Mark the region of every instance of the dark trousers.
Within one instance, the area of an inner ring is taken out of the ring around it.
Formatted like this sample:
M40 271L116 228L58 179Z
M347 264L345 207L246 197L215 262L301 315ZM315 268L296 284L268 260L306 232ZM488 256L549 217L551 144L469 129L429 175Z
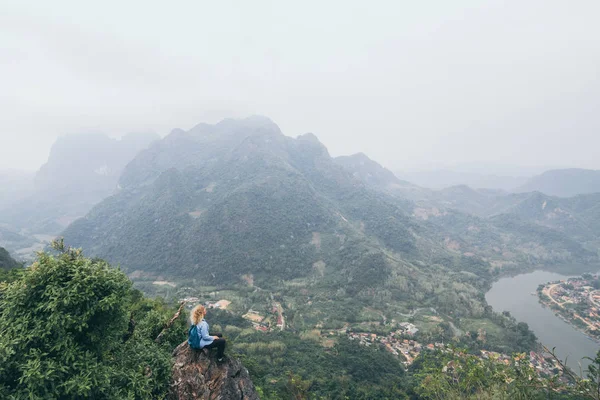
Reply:
M220 338L218 339L213 340L213 342L209 344L204 346L203 348L209 349L217 347L217 358L221 358L223 357L226 343L226 340L222 338L222 334L220 333L213 333L215 334L211 334L211 336L217 336Z

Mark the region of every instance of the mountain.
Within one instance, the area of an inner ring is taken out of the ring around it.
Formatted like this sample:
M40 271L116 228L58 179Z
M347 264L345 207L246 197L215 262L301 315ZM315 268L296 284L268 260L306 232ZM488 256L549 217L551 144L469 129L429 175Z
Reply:
M0 248L0 269L10 269L18 267L20 264L15 260L11 257L7 250L1 247Z
M394 175L394 173L372 160L363 153L359 153L349 156L341 156L334 159L335 162L352 172L353 176L361 180L370 185L382 188L389 188L394 189L399 188L418 189L418 186L406 181L401 180Z
M571 197L581 194L600 193L600 170L578 169L568 169L550 170L532 178L522 185L515 189L515 192L530 192L537 191L551 196L564 197Z
M140 151L159 138L158 134L150 133L131 133L124 136L120 139L114 139L99 133L69 135L59 138L52 147L48 160L40 169L35 176L35 189L44 191L48 189L57 190L72 193L94 191L100 193L105 193L113 190L124 167Z
M563 200L538 193L511 194L501 190L487 189L474 189L464 184L437 190L395 184L398 180L392 173L363 154L350 157L355 162L348 162L347 158L342 164L353 176L360 177L374 189L397 197L407 212L424 221L430 235L445 243L449 250L470 256L476 255L496 266L514 269L530 264L574 264L597 263L600 238L594 224L586 221L599 221L595 199L580 197L577 201ZM412 204L406 205L406 199L414 200ZM382 178L373 180L374 175Z
M400 180L368 161L364 155L335 160L312 133L293 138L284 136L277 125L265 117L253 117L242 120L227 119L215 125L201 124L188 131L177 129L139 154L125 168L119 181L120 190L97 205L83 218L72 223L63 233L67 243L120 266L133 277L151 282L169 279L187 287L251 286L270 291L285 291L296 302L307 302L296 296L321 299L323 305L306 311L301 320L317 324L319 320L341 318L339 309L360 302L359 308L392 304L396 307L435 306L439 312L459 311L465 315L483 313L484 303L473 295L490 283L492 272L500 268L518 270L544 264L597 260L597 255L578 247L564 235L524 221L519 225L501 224L452 209L440 209L393 195L388 189L422 190ZM347 165L359 165L368 171L351 171Z
M400 198L414 201L418 205L427 207L450 208L462 211L466 213L484 216L495 213L496 209L501 208L497 204L499 198L503 197L508 193L501 190L489 189L474 189L466 185L460 185L452 186L441 189L432 189L421 187L397 178L392 171L382 166L362 153L349 156L337 157L334 161L349 171L355 177L378 191L392 195ZM413 211L412 206L409 211Z
M273 122L261 116L242 120L225 120L215 125L201 124L188 131L176 130L140 153L124 170L119 183L121 190L97 205L83 218L76 221L63 232L66 243L119 265L135 279L158 280L169 279L186 286L241 285L276 291L286 287L285 282L294 282L295 296L302 292L319 299L336 298L334 303L323 304L325 314L316 313L317 308L304 314L303 321L339 317L340 309L360 301L365 306L384 302L434 304L441 310L463 309L466 314L483 309L478 300L463 300L475 292L473 285L483 286L490 266L480 259L453 252L432 232L433 228L410 215L412 204L374 190L337 163L313 134L307 134L294 138L284 136ZM457 293L455 282L462 282L459 291L468 291L462 298Z
M482 188L509 191L527 182L528 177L518 176L502 175L494 173L478 172L454 170L450 169L435 169L437 170L419 171L397 171L397 176L414 183L420 186L435 189L441 189L453 186L465 185L476 188Z
M538 192L509 196L520 201L505 210L505 214L513 215L525 220L531 221L542 226L546 226L558 231L566 233L580 241L584 242L597 240L600 236L600 193L579 195L574 197L564 198L551 196Z
M263 117L254 117L244 120L226 120L216 125L200 125L187 132L177 130L136 157L124 171L120 181L121 191L97 206L83 219L75 222L64 232L65 240L132 269L164 275L194 276L200 273L208 281L240 278L244 274L251 273L266 279L299 277L313 274L314 263L337 264L351 251L346 247L354 241L362 242L366 253L380 241L396 251L412 254L418 253L414 231L419 229L399 208L387 202L333 162L324 146L311 133L294 139L283 135L275 124ZM383 262L377 275L385 274ZM347 270L350 276L359 272Z
M59 138L52 147L48 160L35 175L34 188L29 195L0 209L0 222L9 227L15 232L26 231L31 234L40 234L53 235L58 233L74 220L84 215L92 206L111 194L116 190L118 179L125 165L140 151L159 138L157 134L143 133L127 134L119 140L111 138L103 134L70 135Z

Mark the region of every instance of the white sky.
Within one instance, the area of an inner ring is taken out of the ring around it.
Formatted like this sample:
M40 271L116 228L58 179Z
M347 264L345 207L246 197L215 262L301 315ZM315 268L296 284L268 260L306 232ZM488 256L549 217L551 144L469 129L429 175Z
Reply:
M389 1L202 1L50 1L0 0L0 168L37 169L46 159L51 145L58 135L93 130L119 136L129 131L154 130L163 136L176 127L187 129L200 122L214 122L226 116L268 115L290 136L313 131L335 156L361 151L392 168L423 167L479 162L526 165L567 165L600 169L600 23L600 0L559 0L495 1L491 0Z

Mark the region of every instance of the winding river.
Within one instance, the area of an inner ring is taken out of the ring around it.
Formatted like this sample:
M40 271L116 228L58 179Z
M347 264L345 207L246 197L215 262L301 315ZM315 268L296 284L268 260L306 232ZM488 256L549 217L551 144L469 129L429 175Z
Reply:
M600 349L600 345L589 338L558 317L548 308L544 308L538 301L536 290L539 284L543 284L548 282L568 278L564 275L540 270L534 272L501 279L494 283L492 287L486 294L486 299L496 312L509 311L518 321L526 322L542 343L551 349L555 346L557 355L564 360L567 356L567 364L578 373L580 371L579 362L584 368L590 363L582 357L594 357L596 353Z

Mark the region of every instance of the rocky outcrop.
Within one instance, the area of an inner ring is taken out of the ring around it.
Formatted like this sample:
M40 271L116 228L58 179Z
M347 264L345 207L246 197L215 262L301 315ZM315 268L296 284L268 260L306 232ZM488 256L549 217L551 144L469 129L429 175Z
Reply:
M227 356L222 363L217 362L214 351L191 349L185 341L174 350L174 362L172 380L168 400L189 400L193 399L210 400L227 400L231 399L248 400L258 400L259 398L250 379L247 369L237 360Z

